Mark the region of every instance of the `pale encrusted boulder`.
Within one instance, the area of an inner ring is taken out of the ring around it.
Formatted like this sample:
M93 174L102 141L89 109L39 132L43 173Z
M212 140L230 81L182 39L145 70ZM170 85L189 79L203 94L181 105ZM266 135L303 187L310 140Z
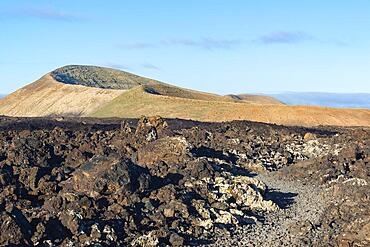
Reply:
M138 237L131 242L131 246L140 247L151 247L158 246L159 242L159 240L157 236L155 231L152 231L144 235Z

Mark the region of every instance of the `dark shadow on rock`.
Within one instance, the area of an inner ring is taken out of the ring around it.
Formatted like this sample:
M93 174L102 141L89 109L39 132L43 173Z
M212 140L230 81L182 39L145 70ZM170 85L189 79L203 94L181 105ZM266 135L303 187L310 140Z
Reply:
M266 200L271 200L276 203L279 207L279 208L284 209L290 208L291 206L295 201L295 199L294 199L298 194L299 193L287 192L282 192L277 190L271 189L270 189L265 193Z
M185 237L187 240L188 245L191 246L201 246L208 245L212 243L214 243L214 241L203 239L188 239Z
M251 172L248 170L244 168L232 165L233 166L231 166L227 164L221 164L211 163L215 171L220 171L218 172L225 171L230 172L232 175L237 176L243 176L254 177L258 175L257 173Z
M27 219L22 212L22 211L15 207L14 207L11 213L12 216L20 227L23 234L28 238L30 238L32 235L32 228L30 224Z
M52 240L57 240L61 241L61 240L72 236L72 233L61 223L59 219L53 218L52 218L46 223L45 227L46 231L45 232L46 236L47 236Z
M199 157L216 158L227 162L235 164L238 159L238 158L236 155L228 153L229 154L226 154L222 151L216 150L208 147L202 146L201 147L192 149L191 152L192 153L194 157Z

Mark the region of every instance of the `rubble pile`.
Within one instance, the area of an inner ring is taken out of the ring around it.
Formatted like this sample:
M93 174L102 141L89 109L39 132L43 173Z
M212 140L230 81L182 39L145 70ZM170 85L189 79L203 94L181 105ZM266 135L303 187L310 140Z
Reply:
M243 126L237 126L240 124L231 125L225 122L225 125L216 127L216 132L210 128L199 129L198 126L184 131L181 133L189 139L194 140L194 146L198 147L203 152L202 156L212 149L219 151L219 156L232 160L236 160L236 164L247 169L259 171L265 170L274 171L297 162L329 154L338 154L345 144L333 143L328 137L334 136L335 132L327 131L316 135L304 129L286 129L276 126L264 125L254 128Z
M370 189L370 130L355 130L346 139L346 143L339 153L332 153L296 164L288 169L281 170L281 177L291 177L295 179L303 179L307 182L316 184L324 189L323 194L329 202L320 223L311 227L310 230L315 231L319 227L322 232L320 242L323 246L370 246L370 199L369 195Z

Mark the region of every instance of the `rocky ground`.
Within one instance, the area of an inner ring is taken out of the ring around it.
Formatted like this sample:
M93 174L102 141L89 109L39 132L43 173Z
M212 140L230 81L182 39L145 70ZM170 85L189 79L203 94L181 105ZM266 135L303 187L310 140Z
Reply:
M226 123L204 123L181 120L164 120L158 117L142 118L138 120L41 118L29 119L0 117L0 246L172 246L195 245L228 246L370 246L370 146L370 130L363 128L344 128L324 127L312 129L296 127L287 127L242 121Z

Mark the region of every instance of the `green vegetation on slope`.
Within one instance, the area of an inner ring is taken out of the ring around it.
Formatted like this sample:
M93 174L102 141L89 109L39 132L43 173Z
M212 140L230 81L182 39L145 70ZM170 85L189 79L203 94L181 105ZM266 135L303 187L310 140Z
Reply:
M138 87L123 93L119 96L100 108L89 116L96 117L139 117L143 115L159 115L165 117L179 118L201 120L206 120L204 117L209 114L206 112L216 107L217 108L222 107L223 104L229 102L212 100L212 97L206 100L206 98L200 99L202 95L183 94L188 98L175 96L161 95L164 92L158 93L153 92L155 87L144 87ZM194 96L198 96L198 99L194 99Z
M141 87L144 92L151 94L172 97L190 99L202 100L213 101L220 101L233 102L237 101L228 97L227 97L214 94L197 91L178 87L166 84L158 84L154 85L146 85Z
M73 65L69 65L57 69L51 72L51 76L57 81L66 84L80 85L85 86L108 89L121 89L125 90L130 89L137 86L143 85L147 85L160 84L161 82L139 76L126 72L114 69L94 66Z
M223 108L225 112L230 112L230 105L222 105L229 103L236 105L249 104L242 101L236 101L227 97L184 89L176 87L164 85L154 85L152 86L140 86L125 92L116 98L101 107L91 114L90 116L97 117L139 117L142 115L158 115L168 117L203 120L211 120L212 111L216 108L219 109Z

